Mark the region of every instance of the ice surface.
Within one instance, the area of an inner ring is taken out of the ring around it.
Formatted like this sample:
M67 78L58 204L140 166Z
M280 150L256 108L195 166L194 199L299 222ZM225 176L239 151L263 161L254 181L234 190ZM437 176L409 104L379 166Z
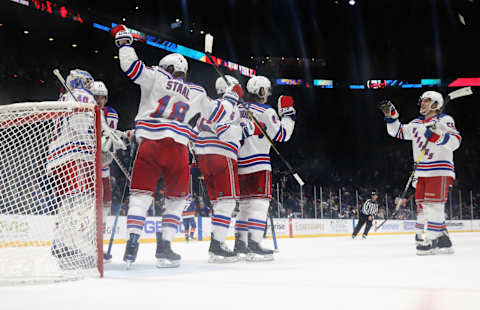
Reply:
M113 262L105 267L105 278L35 286L0 287L0 310L19 309L107 309L111 310L136 309L302 309L386 309L391 310L402 309L453 310L480 309L480 233L452 233L451 237L456 251L454 255L419 257L415 255L413 235L387 236L369 236L368 240L354 239L347 237L327 238L279 239L280 251L273 262L222 264L207 264L208 242L174 243L172 248L183 256L181 268L172 269L155 269L154 244L140 244L138 260L128 272L121 261L125 245L115 245L113 249ZM271 240L264 240L263 246L272 246Z

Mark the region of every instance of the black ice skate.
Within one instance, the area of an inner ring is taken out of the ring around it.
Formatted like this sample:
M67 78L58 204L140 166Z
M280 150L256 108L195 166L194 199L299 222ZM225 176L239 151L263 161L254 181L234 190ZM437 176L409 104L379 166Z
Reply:
M234 252L239 260L245 260L249 252L248 248L246 244L240 237L240 233L235 233L235 237Z
M187 234L185 234L185 238L186 242L189 242L190 240L190 236Z
M367 235L362 235L362 239L366 239L367 237Z
M134 262L135 262L139 246L139 241L140 235L133 233L131 233L127 242L123 259L123 261L125 261L127 265L127 269L129 269Z
M416 255L421 255L419 256L426 255L434 255L435 253L434 248L435 250L435 245L433 244L431 240L425 239L426 240L422 240L417 244L416 248L417 250Z
M415 236L415 242L416 246L417 246L423 242L424 240L422 235L416 233Z
M251 262L260 261L270 261L274 259L273 256L274 251L272 250L263 248L259 243L251 239L251 237L249 234L248 243L248 250L249 252L246 258L247 261L253 261Z
M212 233L211 240L209 250L209 258L208 262L211 263L230 263L238 261L239 259L234 251L232 251L228 248L224 242L221 242L215 239Z
M194 236L194 232L191 232L190 234L190 238L192 241L196 240Z
M64 270L74 270L79 268L84 269L96 268L96 257L89 255L78 249L66 246L63 242L58 240L55 240L52 242L51 253L57 260L60 268Z
M443 234L432 242L435 243L435 249L436 253L441 254L453 254L454 252L453 248L452 247L452 243L447 233L443 233Z
M171 250L171 241L163 240L161 232L157 232L157 244L156 253L155 257L157 258L157 262L156 266L159 268L173 268L178 267L180 262L181 256Z

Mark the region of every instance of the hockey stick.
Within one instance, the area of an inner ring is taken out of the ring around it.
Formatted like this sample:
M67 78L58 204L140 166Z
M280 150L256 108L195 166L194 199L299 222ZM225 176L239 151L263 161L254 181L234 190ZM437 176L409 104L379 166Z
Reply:
M111 260L112 257L111 252L112 247L115 234L119 216L120 214L121 209L126 193L127 186L131 178L126 178L125 182L122 195L119 206L118 207L115 214L114 225L113 223L112 232L109 241L108 250L107 248L107 253L104 253L104 260ZM137 144L134 140L131 146L130 154L129 169L130 170L132 169L132 165L135 157L136 155L137 148Z
M78 103L78 101L69 87L67 86L65 81L63 77L60 73L58 69L53 69L53 73L58 79L62 85L70 94L74 100ZM124 175L131 181L130 176L128 172L119 159L112 151L108 150L107 151L112 157ZM106 126L108 127L104 118L105 117L101 117L102 127Z
M375 228L374 227L374 231L376 231L382 227L386 222L388 219L389 218L385 218L380 225ZM412 198L414 197L414 194L412 194L405 202L405 204ZM402 203L403 205L403 202Z
M250 117L255 123L262 133L267 139L273 149L278 156L301 187L305 184L298 174L293 168L289 162L284 158L276 147L273 141L266 132L255 117L243 100L240 97L239 102L242 107L246 109ZM219 76L223 78L227 85L230 86L230 82L226 79L225 75L221 72L211 56L213 43L213 36L209 34L206 34L205 39L205 53L211 64L214 68Z
M268 214L270 221L272 236L272 238L274 246L274 250L275 252L279 252L277 241L276 234L274 226L273 217L271 211L271 210L269 207Z
M418 166L424 154L429 141L428 138L427 140L422 148L418 158L414 165L413 169L408 180L406 185L395 207L395 210L391 217L392 218L397 215L398 212L402 203L402 200L405 199L408 189L412 181ZM440 112L444 111L446 106L451 100L462 97L467 96L472 94L473 92L471 87L465 87L460 89L453 91L448 94L444 104ZM385 219L377 229L378 230L388 219Z

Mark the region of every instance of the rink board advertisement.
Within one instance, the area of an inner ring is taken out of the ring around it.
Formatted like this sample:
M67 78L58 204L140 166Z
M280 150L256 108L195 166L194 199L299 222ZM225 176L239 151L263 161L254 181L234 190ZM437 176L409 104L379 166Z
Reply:
M48 245L54 236L56 220L54 216L0 215L0 247L15 245L29 246ZM352 234L356 222L351 219L288 219L282 218L273 220L276 236L280 238L313 237L348 236ZM376 232L376 228L383 220L374 220L370 235L406 234L415 232L415 220L389 220ZM162 224L162 217L147 217L141 236L142 242L155 242L156 232L160 231ZM453 220L446 223L449 232L480 232L480 220ZM197 226L195 233L195 239L209 240L211 232L211 219L207 217L198 217L194 219ZM114 235L115 242L124 243L127 235L126 216L121 216L118 220ZM107 243L111 235L115 217L109 215L104 221L103 229L104 241ZM181 223L174 241L185 241L183 222ZM232 220L228 234L228 239L232 240L234 236L234 220ZM269 238L272 234L270 220L268 220L266 234Z
M274 223L275 233L278 238L348 236L352 234L354 228L357 221L350 219L288 219L282 218L273 220ZM414 233L415 229L415 220L388 220L380 229L376 230L383 220L374 220L372 227L369 234L389 235ZM475 231L480 232L480 220L457 220L453 221L447 221L447 227L450 232L460 232ZM155 242L155 233L161 229L161 217L147 217L141 238L143 242ZM201 240L209 240L211 232L211 219L208 217L197 217L195 220L197 225L197 229L195 233L195 238ZM123 243L127 235L126 226L126 217L120 217L116 229L115 240ZM105 222L104 229L104 239L106 243L109 240L113 226L114 216L108 216ZM181 223L174 241L185 241L183 223ZM234 238L234 220L232 220L227 238L231 240ZM271 238L272 234L270 220L268 220L266 235Z

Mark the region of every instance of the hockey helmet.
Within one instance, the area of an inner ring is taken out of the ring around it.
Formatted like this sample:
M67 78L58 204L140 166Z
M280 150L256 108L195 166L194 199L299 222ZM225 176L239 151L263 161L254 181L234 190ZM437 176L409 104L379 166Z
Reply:
M105 96L105 104L108 100L108 90L105 85L102 81L94 81L92 86L91 88L91 92L92 92L94 96Z
M69 75L67 77L66 82L67 86L71 89L77 89L82 88L89 89L91 88L94 81L94 80L90 73L84 70L79 69L75 69L70 71Z
M438 92L434 91L425 91L420 97L418 101L418 105L420 106L423 99L430 99L431 101L429 106L429 110L438 110L442 109L444 102L442 94ZM436 102L438 103L436 107L432 109L432 105Z
M262 102L266 102L268 98L272 93L271 90L271 83L269 79L264 76L255 76L251 78L250 78L248 82L246 87L248 92L252 94L256 95L264 101Z
M177 53L171 53L173 54L169 54L162 58L159 62L159 66L167 70L168 67L172 66L173 68L173 73L180 72L185 74L186 76L188 69L188 63L184 56L181 55Z
M224 94L228 86L223 77L219 77L216 81L215 86L218 95L223 94ZM225 77L231 85L234 84L239 84L239 81L235 78L229 75L225 75Z

